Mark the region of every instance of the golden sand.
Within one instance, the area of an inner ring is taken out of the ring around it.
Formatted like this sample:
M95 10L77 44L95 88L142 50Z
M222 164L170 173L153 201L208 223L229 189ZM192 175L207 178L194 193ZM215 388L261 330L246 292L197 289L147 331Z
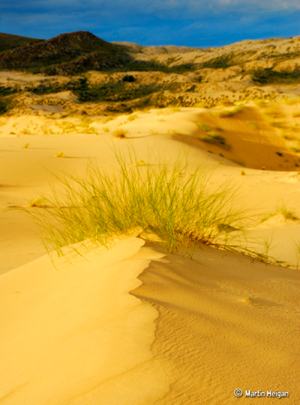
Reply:
M128 404L234 404L233 388L256 390L281 390L290 392L289 404L296 404L300 401L299 380L299 272L252 262L246 258L207 249L195 253L193 259L174 255L165 256L152 247L145 247L143 240L133 237L116 240L109 249L89 245L82 257L70 252L53 263L45 253L37 227L22 209L43 210L32 203L58 183L55 174L72 174L83 176L90 161L111 172L115 167L114 156L116 150L125 153L133 149L142 165L164 163L171 166L180 157L187 159L192 170L200 166L212 172L214 185L230 182L239 190L233 203L255 217L245 232L249 244L296 268L299 263L300 176L297 170L271 171L240 166L232 161L238 156L221 157L217 151L208 151L201 141L197 147L174 139L175 134L192 138L198 136L198 123L210 124L202 108L182 111L156 110L140 113L130 121L125 115L106 122L95 119L94 126L97 134L86 133L46 136L42 129L50 123L38 118L35 122L25 117L1 121L0 132L0 313L0 403L16 405L71 404L93 405ZM281 133L276 137L266 130L268 152L274 146L283 148ZM239 117L227 118L224 136L229 138L230 125L237 129ZM113 137L113 131L120 127L127 131L124 139ZM37 128L39 133L30 135L22 134L22 126L30 132ZM295 214L294 219L285 214L282 205ZM260 399L258 403L274 403L268 399ZM235 153L234 143L230 154Z

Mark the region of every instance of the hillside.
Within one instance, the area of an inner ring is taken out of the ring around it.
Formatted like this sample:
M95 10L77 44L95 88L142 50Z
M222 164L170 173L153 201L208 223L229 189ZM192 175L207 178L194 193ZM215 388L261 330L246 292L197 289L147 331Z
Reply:
M291 170L300 165L300 142L298 134L300 123L299 97L300 93L300 37L252 41L244 41L223 47L202 49L171 46L146 47L128 43L109 43L88 32L63 34L49 40L19 47L0 53L0 113L4 121L9 117L34 116L34 125L25 127L28 133L44 132L44 126L37 128L37 116L50 117L81 117L79 121L99 116L131 112L153 108L206 108L212 109L201 114L200 120L193 132L193 145L230 160L251 167ZM172 135L182 142L192 143L190 138L181 139L181 132L172 130ZM267 146L260 146L261 155L257 155L255 146L263 140ZM268 164L264 162L266 152L269 156ZM19 124L15 121L16 128L9 130L16 132Z
M13 49L22 46L35 43L42 42L42 40L31 38L21 36L2 33L0 33L0 52L1 52Z
M125 48L118 45L111 44L98 38L89 32L74 32L60 35L47 41L27 44L23 46L3 52L0 56L0 69L29 70L35 72L44 72L49 74L68 73L76 73L92 69L99 70L104 70L111 68L119 67L127 63L130 59Z

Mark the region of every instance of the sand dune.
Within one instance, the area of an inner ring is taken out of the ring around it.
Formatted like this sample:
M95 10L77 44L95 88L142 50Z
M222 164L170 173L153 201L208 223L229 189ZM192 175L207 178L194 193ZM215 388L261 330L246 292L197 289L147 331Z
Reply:
M1 404L28 404L34 405L49 404L193 404L234 403L234 388L289 392L291 404L300 400L298 385L299 373L299 297L300 277L298 272L252 262L247 258L203 248L190 259L174 255L166 256L153 249L143 247L143 241L132 236L114 242L109 249L90 246L81 249L82 257L71 251L62 258L55 258L54 263L46 256L0 276L0 317L1 327L0 348Z
M114 155L116 150L126 154L130 150L135 150L138 158L146 164L156 164L163 161L170 166L179 159L186 160L192 170L199 167L213 176L212 186L227 183L233 185L238 191L233 205L246 211L249 217L254 216L256 220L247 234L260 251L265 249L265 242L272 241L269 254L279 260L297 267L299 264L300 224L299 220L275 222L266 230L259 226L259 219L273 213L282 206L299 218L300 178L296 167L292 166L293 159L285 164L288 171L279 170L263 170L248 168L232 161L240 159L239 150L234 141L237 137L237 132L231 134L232 141L228 139L231 127L238 131L241 119L237 116L218 118L221 111L210 112L198 108L176 111L168 110L152 110L148 112L138 113L131 120L128 115L122 115L108 120L94 119L93 126L98 135L85 133L47 136L43 133L43 128L51 124L41 118L35 122L41 125L37 135L26 117L9 120L1 129L0 144L0 268L2 272L32 260L44 252L37 229L23 212L18 211L13 207L30 208L30 204L58 184L55 175L70 174L84 176L89 163L99 165L110 172L115 168ZM261 154L250 152L246 142L241 150L247 158L250 166L271 165L282 165L286 157L277 155L274 151L282 151L284 142L281 132L272 133L267 111L258 112L249 110L262 128L266 128L264 141L266 155L270 158L267 162ZM232 142L232 149L226 150L219 146L202 142L198 139L203 136L203 124L218 128L222 122L224 127L223 136ZM258 143L259 136L245 118L244 124L247 129L239 141L241 143L253 136ZM15 124L17 132L26 126L31 135L7 135L8 128ZM121 129L125 132L125 138L118 138L114 132ZM19 253L16 258L12 253L16 247ZM253 144L253 148L260 149L262 144ZM293 111L295 106L287 106L287 111ZM279 113L270 107L269 114ZM246 109L245 113L250 120L249 113ZM226 160L225 153L231 154Z
M136 279L150 261L162 256L156 252L142 248L143 241L133 238L116 241L109 250L103 248L83 249L84 257L71 252L63 258L55 260L55 267L47 255L0 277L0 321L1 325L0 352L1 363L0 368L1 383L0 396L0 404L29 404L33 405L52 404L148 404L163 396L168 391L168 383L164 368L164 362L154 358L150 349L154 339L156 310L128 293L141 283Z
M299 356L299 327L300 323L299 298L300 276L298 272L251 262L249 259L208 249L201 249L191 260L176 256L169 256L163 259L163 263L155 260L140 278L143 283L133 294L152 304L159 312L155 342L153 346L154 353L171 364L172 385L166 397L159 404L231 404L236 402L233 393L235 388L256 391L289 391L290 396L286 403L296 404L300 401L299 380L300 371ZM254 402L273 403L271 398L254 399ZM243 398L241 402L247 402L250 398Z
M252 133L256 143L263 134L267 152L272 154L276 166L282 157L273 154L273 148L288 148L280 130L273 130L267 115L247 112L247 119L237 115L220 118L219 111L208 112L201 109L167 109L138 113L133 117L124 115L107 120L100 118L93 120L94 133L85 132L87 126L75 126L82 121L77 117L69 134L48 136L54 128L44 131L54 120L14 117L2 123L0 141L0 270L0 378L0 403L13 405L74 404L87 405L130 404L230 404L235 402L233 388L289 391L291 405L299 402L299 271L252 262L247 258L209 249L202 249L191 258L162 254L154 245L145 247L143 241L135 237L125 237L114 242L109 249L88 244L82 257L68 251L65 257L52 261L45 253L37 228L22 209L44 210L31 203L58 184L55 175L68 174L84 176L89 163L95 164L110 172L114 170L114 155L116 151L126 154L133 149L143 165L165 164L171 167L180 158L186 159L191 170L200 167L212 175L211 182L214 187L230 182L239 190L232 206L242 207L252 219L243 236L250 246L253 240L261 252L268 246L268 253L276 259L295 268L299 265L300 197L300 178L297 170L261 170L252 165L256 154L249 154L248 168L234 162L238 157L234 142L239 127L243 125L242 138L246 141ZM223 128L223 135L232 145L231 151L217 148L213 151L197 138L205 134L203 124ZM176 134L196 141L197 147L173 138ZM259 122L260 133L250 132L250 119ZM121 128L127 134L123 138L116 136L115 131ZM263 245L272 238L271 246ZM55 126L66 125L57 120ZM27 126L28 134L21 132Z

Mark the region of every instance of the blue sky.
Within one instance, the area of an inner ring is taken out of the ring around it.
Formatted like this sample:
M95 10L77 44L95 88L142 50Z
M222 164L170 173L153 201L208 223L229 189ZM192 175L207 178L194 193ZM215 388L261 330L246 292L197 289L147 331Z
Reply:
M148 45L170 44L205 47L223 45L245 39L250 39L274 37L286 37L300 34L300 0L164 0L109 0L0 0L0 32L13 33L28 36L44 38L50 38L60 33L81 30L87 30L109 41L128 41Z

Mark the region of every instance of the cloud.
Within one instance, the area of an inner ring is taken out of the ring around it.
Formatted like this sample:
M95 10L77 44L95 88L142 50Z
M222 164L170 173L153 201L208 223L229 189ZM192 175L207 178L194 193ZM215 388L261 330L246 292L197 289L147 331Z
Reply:
M218 45L246 38L254 38L272 36L287 36L299 34L300 0L151 0L13 0L0 0L0 32L8 32L31 36L44 37L50 37L62 32L81 30L89 30L108 40L126 40L148 44L175 44L199 46L208 45Z
M205 14L212 11L216 13L226 12L226 10L237 10L235 11L252 10L276 11L283 10L300 10L300 0L163 0L130 0L114 0L113 2L109 0L88 0L84 1L78 0L16 0L12 2L11 0L1 0L0 6L0 10L32 10L36 9L43 10L54 10L65 9L74 10L78 9L83 10L92 9L97 11L97 13L105 12L110 11L117 14L120 12L151 14L153 15L162 13L171 14L178 12L184 12L184 15L190 15Z

